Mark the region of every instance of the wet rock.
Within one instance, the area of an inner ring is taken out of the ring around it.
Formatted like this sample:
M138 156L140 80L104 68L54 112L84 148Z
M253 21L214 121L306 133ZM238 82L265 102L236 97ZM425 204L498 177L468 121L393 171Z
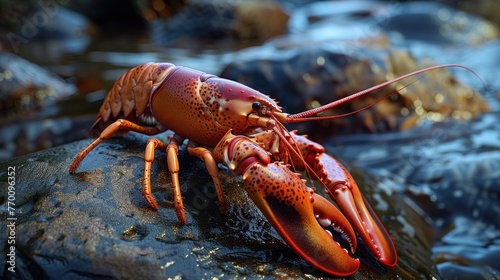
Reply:
M67 116L56 117L21 119L14 122L4 123L0 128L0 160L6 160L14 157L49 148L79 140L89 137L88 128L96 121L94 116L71 117Z
M498 38L499 34L497 27L490 22L475 15L458 10L453 7L437 3L427 2L421 2L401 3L391 6L393 8L381 8L375 15L376 18L383 18L384 20L379 23L382 27L385 30L399 33L405 40L417 40L433 44L468 44L475 45L484 43Z
M237 20L232 27L233 35L240 40L264 42L266 40L279 35L286 33L289 16L282 6L270 1L256 1L254 2L241 3L236 8L236 16Z
M49 1L28 1L33 3L26 5L10 4L8 0L1 4L1 8L0 19L4 18L7 19L0 24L0 43L4 44L5 48L12 52L17 53L29 43L40 42L41 40L52 41L56 41L61 44L59 47L68 52L80 52L90 44L90 37L97 32L96 28L86 17L79 13L66 8L57 1Z
M466 12L478 15L495 24L497 28L500 28L500 2L494 1L484 0L474 1L474 2L458 0L441 0L441 2L458 9Z
M500 265L497 259L500 252L500 126L492 113L488 114L471 124L455 124L451 129L454 133L442 133L448 137L442 145L432 145L420 148L420 151L428 155L414 170L407 179L409 183L421 186L424 196L433 200L432 207L434 215L428 215L439 230L436 244L433 248L433 258L443 276L447 279L460 278L494 278L500 274Z
M280 50L296 47L326 46L344 50L345 54L354 51L360 47L388 47L389 43L388 37L372 15L379 9L386 6L383 3L371 1L321 1L311 3L302 7L292 10L288 25L289 29L287 34L273 39L269 44Z
M267 39L285 33L287 28L286 26L289 16L281 6L275 3L266 1L246 2L217 1L212 2L195 1L189 3L170 19L166 20L159 19L152 22L151 27L153 41L162 45L169 45L176 44L180 42L190 42L198 40L223 41L227 44L227 39L234 39L238 41L262 42ZM190 47L194 47L191 42Z
M84 115L90 107L95 112L98 107L92 102L88 102L85 96L76 96L77 89L75 85L67 82L55 74L14 54L6 52L0 52L0 160L8 159L13 157L71 142L88 137L87 130L95 120L95 116ZM75 117L78 113L83 116Z
M312 29L328 29L328 25L336 25L342 29L344 21L349 25L356 21L362 24L369 25L354 33L349 34L350 37L377 36L378 30L390 33L393 41L404 45L409 40L423 41L427 44L465 44L476 45L495 40L499 35L498 27L481 17L464 11L476 10L483 10L482 14L489 14L491 19L494 11L498 11L498 5L488 1L480 1L480 4L463 1L445 1L440 2L464 2L456 5L449 5L437 3L430 1L420 1L397 3L389 3L369 1L324 1L311 3L293 11L290 21L290 33L303 32Z
M176 15L167 21L156 21L152 22L152 39L161 44L168 44L180 39L193 38L210 38L214 39L228 36L230 31L229 27L234 20L234 5L216 5L211 3L195 2L185 7Z
M140 9L144 19L149 22L153 20L158 18L164 20L168 20L176 14L183 8L187 5L188 0L181 0L177 1L167 0L162 0L158 1L150 0L146 1L147 5L142 1L138 0L136 5Z
M25 116L39 109L53 104L57 101L68 97L76 93L76 87L50 72L37 65L30 62L12 53L0 51L0 122L21 116Z
M8 166L15 167L15 205L14 216L7 213L7 191L0 194L2 220L16 216L16 274L11 274L6 268L6 235L0 235L0 242L3 246L0 263L4 279L42 277L51 279L92 277L131 279L141 278L156 279L168 277L197 278L256 276L264 277L295 278L326 277L300 259L283 243L244 192L240 180L222 167L220 176L231 208L225 215L219 212L212 182L202 163L180 150L180 181L188 219L187 225L180 225L173 210L170 177L166 172L165 154L158 151L152 172L153 194L159 203L159 210L155 211L148 207L141 193L141 184L143 176L143 149L146 137L131 134L124 138L114 138L100 145L83 161L76 174L70 175L67 170L74 156L91 141L85 140L46 150L0 163L0 179L6 183ZM381 267L360 242L357 253L363 264L361 269L353 279L420 278L440 278L430 258L430 230L422 219L400 198L377 187L376 179L358 171L352 170L368 199L379 213L394 239L399 255L398 267L389 269Z
M222 77L238 81L273 97L289 113L296 113L311 109L345 97L391 79L430 65L413 58L408 52L396 51L361 46L348 52L330 46L304 47L277 50L271 45L242 50L239 60L228 65L221 74ZM438 69L420 77L409 78L380 90L356 99L327 111L324 115L341 115L351 113L373 104L382 97L399 90L397 94L383 100L374 106L351 116L299 126L303 133L320 135L322 131L334 130L339 133L379 132L408 129L426 120L441 121L450 118L468 120L488 111L488 104L481 95L458 81L447 70Z
M135 31L145 32L147 23L142 13L140 8L149 4L155 1L117 0L104 1L92 0L87 0L83 1L79 0L69 0L64 3L68 8L76 11L81 14L86 16L89 20L97 26L104 36L112 36L118 33L126 33L130 34Z

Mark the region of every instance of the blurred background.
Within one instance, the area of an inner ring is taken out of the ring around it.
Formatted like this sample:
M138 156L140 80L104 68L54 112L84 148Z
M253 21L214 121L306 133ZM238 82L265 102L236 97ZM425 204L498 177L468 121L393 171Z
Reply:
M500 0L463 1L457 0L427 1L319 1L297 0L255 1L232 0L220 1L119 0L50 0L16 1L0 0L0 161L87 138L103 99L117 78L129 69L145 62L162 61L190 67L241 82L275 98L286 112L293 113L316 107L412 71L438 64L455 63L470 67L474 73L457 67L434 71L422 77L409 79L333 109L328 114L344 114L364 107L398 86L403 90L371 108L355 115L330 121L306 123L294 126L335 152L337 157L375 175L389 193L401 193L410 198L421 215L432 227L433 261L446 279L465 275L495 279L499 278L500 234L500 118L498 113L500 81L497 73L500 69Z

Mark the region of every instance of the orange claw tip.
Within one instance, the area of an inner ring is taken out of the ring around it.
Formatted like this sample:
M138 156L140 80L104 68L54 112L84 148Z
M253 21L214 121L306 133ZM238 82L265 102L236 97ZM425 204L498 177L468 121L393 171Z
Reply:
M363 201L369 214L372 219L372 223L376 225L375 229L373 229L377 237L374 241L375 245L379 248L379 262L384 265L388 267L394 267L397 263L398 259L396 249L392 240L389 234L384 226L363 195Z
M363 240L372 253L377 257L380 263L388 267L392 267L396 265L397 261L397 255L395 247L389 234L376 214L359 190L354 184L352 188L339 188L334 191L335 201L356 231Z
M356 229L372 252L377 256L380 263L388 267L394 267L397 263L398 258L394 244L388 232L364 196L357 189L354 193L357 208L361 216L365 231L361 229ZM366 240L372 241L370 243Z

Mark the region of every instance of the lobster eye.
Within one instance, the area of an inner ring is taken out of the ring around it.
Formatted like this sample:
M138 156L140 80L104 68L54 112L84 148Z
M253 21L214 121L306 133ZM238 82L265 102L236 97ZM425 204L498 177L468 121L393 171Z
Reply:
M252 104L252 109L255 111L259 111L261 108L261 103L258 101L254 101Z

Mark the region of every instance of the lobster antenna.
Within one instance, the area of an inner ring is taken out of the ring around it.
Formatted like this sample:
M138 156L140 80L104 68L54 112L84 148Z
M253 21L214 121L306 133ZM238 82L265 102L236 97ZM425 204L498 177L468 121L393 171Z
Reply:
M315 171L309 165L305 160L301 154L300 154L298 146L290 132L280 121L279 122L273 114L271 118L275 120L277 125L281 129L277 129L275 125L273 130L277 133L278 137L282 140L292 154L297 157L301 161L305 168L308 177L312 182L313 178L319 178ZM289 155L289 160L291 165L293 166L293 160L291 155ZM290 137L292 143L288 142L286 136ZM286 131L286 135L283 134L282 131ZM322 183L325 187L324 183Z
M293 123L314 120L325 120L338 118L354 114L358 112L373 106L393 94L403 89L424 77L427 73L429 71L451 67L457 67L465 69L474 74L483 84L485 86L484 82L478 74L469 67L458 64L444 64L442 65L432 66L409 73L389 81L377 85L332 102L319 107L315 108L299 113L287 116L285 123ZM373 103L365 107L352 112L340 115L330 116L312 117L327 110L348 102L359 97L360 97L394 83L419 74L424 74L401 89L397 89Z

